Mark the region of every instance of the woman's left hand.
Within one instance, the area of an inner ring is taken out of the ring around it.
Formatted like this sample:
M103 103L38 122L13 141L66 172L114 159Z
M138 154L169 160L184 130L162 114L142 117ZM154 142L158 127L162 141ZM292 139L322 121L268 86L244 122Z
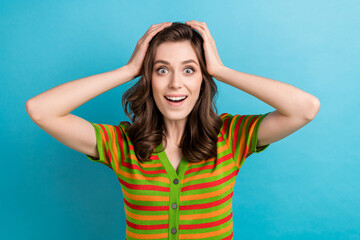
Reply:
M203 46L205 57L206 63L206 67L208 72L211 76L215 76L216 72L222 67L224 66L220 58L216 48L215 42L205 22L201 22L193 20L189 21L187 21L184 23L196 30L200 33L204 41Z

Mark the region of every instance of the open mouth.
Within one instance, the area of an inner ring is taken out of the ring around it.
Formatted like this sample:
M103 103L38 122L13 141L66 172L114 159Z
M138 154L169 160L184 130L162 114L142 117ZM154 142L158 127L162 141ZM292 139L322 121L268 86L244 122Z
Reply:
M168 97L164 96L164 98L168 101L166 102L173 106L179 106L183 105L183 104L187 98L187 96L181 97Z
M164 96L165 98L166 99L171 102L175 102L175 103L184 101L187 97L188 96L180 97L168 97Z

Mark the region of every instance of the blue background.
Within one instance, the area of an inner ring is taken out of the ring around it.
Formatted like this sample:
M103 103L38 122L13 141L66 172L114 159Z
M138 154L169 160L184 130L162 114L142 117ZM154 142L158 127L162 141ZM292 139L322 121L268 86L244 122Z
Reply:
M236 70L277 80L293 85L316 96L321 101L321 109L313 121L288 137L270 145L268 149L248 158L237 176L233 203L234 225L234 239L360 239L360 171L358 112L359 107L360 43L360 2L356 0L348 1L208 1L89 1L71 0L63 1L9 0L0 2L0 15L1 143L3 157L0 178L1 193L0 202L0 239L124 239L126 222L121 188L115 174L105 166L90 161L85 155L62 144L37 126L30 118L25 109L25 102L36 95L65 82L116 69L127 63L138 41L150 26L161 22L197 20L206 22L215 41L222 61L226 66ZM97 123L118 124L121 120L128 120L121 106L121 95L137 80L133 80L92 99L71 113ZM247 114L259 114L275 110L264 102L240 90L216 80L219 90L217 101L218 113Z

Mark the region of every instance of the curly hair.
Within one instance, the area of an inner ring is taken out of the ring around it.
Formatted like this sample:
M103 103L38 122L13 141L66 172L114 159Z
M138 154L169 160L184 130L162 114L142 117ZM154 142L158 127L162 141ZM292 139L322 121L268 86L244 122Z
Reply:
M149 44L140 72L140 79L122 95L122 105L127 116L131 119L132 123L127 129L127 133L134 147L137 159L142 162L150 161L150 157L155 148L164 140L167 143L164 131L165 128L162 114L159 110L154 100L152 91L151 82L154 60L157 47L164 42L176 42L189 41L196 54L199 61L203 79L198 100L187 118L184 132L181 139L180 144L184 158L190 162L196 163L209 158L216 157L218 136L222 125L222 119L218 116L214 98L217 93L217 87L212 77L207 71L203 48L203 39L199 33L185 24L178 22L173 22L173 24L159 32L153 37ZM161 151L166 148L166 143L164 147Z

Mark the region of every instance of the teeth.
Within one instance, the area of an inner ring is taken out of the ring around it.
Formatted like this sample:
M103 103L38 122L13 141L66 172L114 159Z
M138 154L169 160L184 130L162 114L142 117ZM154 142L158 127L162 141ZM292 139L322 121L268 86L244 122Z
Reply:
M164 96L168 99L171 100L179 101L177 100L182 100L186 98L186 96L184 97L168 97Z

